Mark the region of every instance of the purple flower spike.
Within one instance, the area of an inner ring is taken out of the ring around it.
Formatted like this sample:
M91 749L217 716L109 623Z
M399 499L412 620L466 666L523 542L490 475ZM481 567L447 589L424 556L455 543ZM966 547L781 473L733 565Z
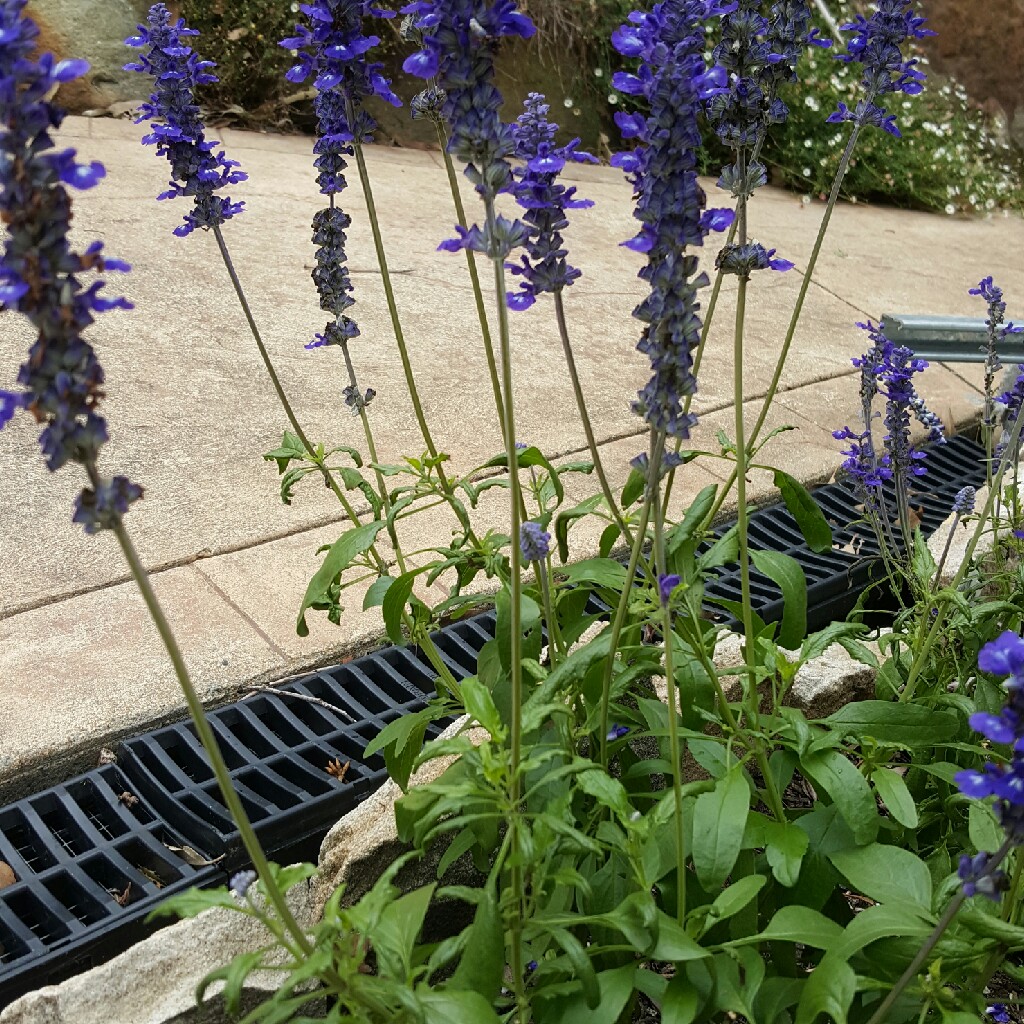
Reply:
M546 559L550 552L551 535L537 522L527 521L520 527L520 548L524 560L528 562L540 562Z
M103 396L104 373L93 349L83 335L98 314L116 308L131 309L127 300L103 298L101 279L85 284L86 275L128 270L127 263L102 257L102 243L95 242L79 253L72 248L69 237L72 208L68 187L89 188L104 176L102 164L78 164L73 150L56 150L50 132L62 124L64 113L47 99L55 86L79 76L88 66L84 61L55 62L50 53L33 60L39 37L37 24L24 17L25 0L0 0L0 221L5 227L0 265L0 307L24 314L37 334L17 377L23 392L0 391L0 428L25 408L43 428L38 440L50 471L75 462L98 476L97 459L107 438L107 425L98 408ZM119 476L80 493L73 518L91 532L113 526L143 491Z
M218 226L243 211L244 204L218 194L223 188L248 180L237 163L215 148L220 144L207 139L194 94L196 87L218 81L212 73L213 63L201 60L185 40L199 34L180 19L173 24L166 4L158 3L150 8L147 25L139 25L139 35L126 39L126 45L144 51L136 61L125 65L125 69L148 74L154 79L155 89L148 102L140 105L138 123L150 120L151 133L143 137L143 144L156 145L158 155L167 157L172 167L172 179L167 190L157 198L163 200L181 196L193 198L193 209L173 232L182 238L197 229Z
M860 63L863 69L862 83L869 97L859 102L855 110L851 111L842 102L827 120L832 123L847 121L860 125L879 127L897 137L901 137L894 116L873 101L877 97L899 92L914 96L922 91L926 75L917 70L917 59L903 59L901 48L909 39L919 39L935 34L923 27L926 19L915 14L915 0L875 0L875 9L869 19L858 13L852 22L842 26L842 31L849 34L846 51L835 56L845 63Z
M648 296L633 313L645 326L637 349L649 358L653 375L632 407L653 429L681 439L689 437L697 417L683 411L684 402L697 391L697 383L692 371L692 354L700 340L701 326L697 290L707 284L707 276L698 272L697 257L686 250L702 246L710 230L727 226L724 217L706 215L706 197L697 179L697 152L701 144L698 120L704 101L726 87L726 70L704 65L705 23L724 9L701 0L664 0L648 12L637 11L613 36L613 44L624 56L641 59L637 74L618 73L615 78L616 89L645 98L649 113L617 117L626 137L638 140L637 148L612 160L628 174L637 198L635 216L642 227L627 247L648 257L640 276L651 288Z
M614 742L626 736L630 731L628 727L616 724L613 723L606 737L608 742Z
M676 587L678 587L681 581L681 577L677 574L663 574L658 577L658 584L660 600L663 606L667 607L671 600L671 596Z
M593 201L576 199L576 189L558 183L558 176L568 162L597 163L596 158L577 149L578 138L561 147L554 145L558 126L546 120L550 108L541 94L531 93L525 103L526 110L513 127L518 157L524 164L514 172L516 181L514 191L518 204L527 211L523 218L528 227L527 254L521 258L521 264L510 264L511 272L524 278L520 291L509 295L508 306L515 310L529 308L540 294L558 292L571 285L581 276L581 272L566 261L568 255L561 232L569 226L566 210L585 209L593 206Z

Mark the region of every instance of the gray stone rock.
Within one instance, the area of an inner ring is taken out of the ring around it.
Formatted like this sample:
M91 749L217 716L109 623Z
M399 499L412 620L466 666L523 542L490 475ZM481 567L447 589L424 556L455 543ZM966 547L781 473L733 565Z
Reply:
M227 1019L217 993L199 1008L195 1004L195 989L206 974L242 953L253 951L269 943L271 937L261 924L248 916L217 908L161 930L109 962L66 981L25 995L0 1013L0 1024L220 1024ZM255 1005L280 983L280 975L272 971L251 975L247 988L249 1006ZM314 919L309 889L300 885L289 894L289 902L300 923L307 925Z
M26 11L41 29L40 48L54 53L60 58L84 58L90 62L90 70L83 78L60 87L57 100L68 110L74 112L106 107L113 103L143 99L149 92L148 81L140 74L123 71L123 65L130 60L133 52L124 45L124 39L135 33L137 25L144 18L148 4L143 0L30 0Z

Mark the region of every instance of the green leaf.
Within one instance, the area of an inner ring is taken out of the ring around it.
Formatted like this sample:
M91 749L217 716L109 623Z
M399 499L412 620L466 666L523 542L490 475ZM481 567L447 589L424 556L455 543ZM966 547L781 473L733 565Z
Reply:
M724 565L737 559L738 555L738 538L737 527L733 526L722 535L701 557L699 561L700 568L704 571Z
M555 521L555 537L560 559L563 564L569 560L568 538L568 531L574 523L592 513L600 506L603 500L602 495L598 494L589 498L570 509L560 512Z
M714 791L700 795L695 802L693 817L693 860L698 878L706 891L711 892L721 887L733 868L741 848L750 806L750 788L740 768L735 766L716 785Z
M850 761L837 750L819 750L802 757L800 762L802 770L816 786L828 794L851 830L858 844L866 844L875 841L880 823L874 797L866 779Z
M839 622L833 622L824 629L807 637L800 649L800 662L806 662L818 657L834 644L843 640L850 640L866 632L866 627L859 623Z
M299 438L293 432L285 431L283 435L281 447L263 455L264 460L277 462L279 474L283 474L293 459L306 459L309 454Z
M700 1007L700 994L684 973L677 972L666 988L661 1004L661 1024L693 1024Z
M720 893L711 904L706 925L708 929L721 921L733 917L746 907L758 894L767 882L767 877L755 874L743 877Z
M323 562L309 583L299 611L297 626L298 635L304 637L308 635L309 631L305 616L306 611L316 603L326 597L333 581L361 554L368 550L374 543L378 534L384 527L384 522L376 521L346 532L331 546Z
M390 723L375 737L369 742L364 752L364 762L378 751L383 750L385 762L389 775L403 791L407 789L415 761L421 750L427 727L435 717L435 710L429 707L415 713L406 714Z
M799 876L803 859L809 845L809 838L806 832L791 822L779 822L771 821L764 824L765 853L774 876L781 885L790 888L795 885Z
M519 468L541 467L547 470L553 488L560 504L564 499L564 488L554 467L538 448L531 446L516 453L516 463ZM484 466L488 468L497 467L509 467L508 453L503 453L488 461Z
M807 584L803 570L792 556L779 552L764 550L751 550L750 557L757 570L772 580L781 588L784 604L783 616L778 635L778 642L783 648L798 649L807 635Z
M870 775L870 780L874 785L879 796L892 818L906 828L917 828L919 820L916 806L902 775L890 768L878 768Z
M826 955L810 976L805 986L797 1009L796 1024L813 1024L821 1014L825 1014L834 1024L847 1024L847 1015L857 991L857 980L855 972L844 960Z
M843 930L841 926L819 912L807 907L795 905L780 908L759 938L798 943L820 949L828 949L841 935Z
M882 903L911 903L924 915L930 914L932 906L932 879L927 865L911 851L899 847L874 843L863 847L830 852L829 858L836 868L852 886L866 896Z
M467 713L494 737L500 735L503 729L501 718L490 693L477 677L468 677L461 683L460 690Z
M492 1003L499 993L502 984L505 961L504 928L493 884L488 884L481 893L473 923L467 931L465 951L449 984L452 989L469 990L480 994Z
M593 1011L601 1003L601 991L591 959L578 939L570 932L561 928L551 928L550 935L567 956L573 969L572 976L583 986L583 998L586 1006ZM561 1017L556 1014L549 1019L561 1022Z
M666 536L667 556L670 561L677 549L693 536L694 531L703 523L714 504L717 494L718 484L709 484L699 492L680 523L669 531Z
M500 1019L488 999L476 991L452 991L425 988L417 990L417 998L423 1010L423 1024L500 1024Z
M974 934L982 938L993 939L1011 951L1024 949L1024 928L1005 922L996 914L987 912L969 904L963 907L958 916L958 921Z
M621 506L623 510L627 509L641 497L645 489L646 483L646 475L636 469L631 469L629 476L621 494Z
M382 603L382 610L385 628L388 637L395 645L400 645L404 642L403 625L403 614L407 603L412 595L416 577L427 569L423 567L404 574L395 579L384 595Z
M216 982L224 982L222 993L227 1013L234 1015L241 1011L243 990L249 975L261 967L266 956L265 950L237 954L230 963L213 971L204 977L197 989L196 998L198 1002L202 1002L209 987Z
M620 562L607 558L593 558L571 565L562 570L568 582L575 585L583 583L591 583L597 586L620 591L626 585L626 569Z
M654 948L647 954L649 959L657 961L676 962L698 960L711 956L711 952L697 943L677 921L660 910L657 915L657 941Z
M226 887L206 890L191 889L168 898L159 904L147 917L147 922L162 917L192 918L211 908L220 907L238 911L239 904Z
M423 925L436 885L430 884L400 897L388 904L368 936L373 945L380 975L396 980L408 982L411 978L413 966L413 951Z
M832 550L832 532L822 511L804 485L794 478L781 470L775 469L774 474L775 486L779 488L786 507L793 516L811 550L819 553Z
M911 904L904 903L897 905L877 905L869 907L856 915L844 931L840 940L828 951L843 959L848 959L863 948L880 939L894 937L915 937L928 935L933 927L933 921L921 919Z
M633 981L636 970L635 965L631 963L624 966L600 972L597 976L597 984L599 989L597 1005L592 1005L583 994L552 999L537 1016L539 1024L557 1021L561 1024L616 1024L633 994Z
M922 705L910 703L898 704L889 701L867 700L850 704L826 718L824 722L840 731L860 738L869 736L880 742L910 746L930 746L953 739L959 731L958 717L950 712L936 711Z
M578 787L603 805L613 811L622 818L628 818L633 811L626 791L621 782L607 774L604 770L595 769L582 772L577 778Z
M1000 847L1005 839L1005 833L996 818L990 806L977 800L971 800L969 806L968 818L969 836L971 845L980 851L995 853Z
M363 610L365 611L381 605L387 592L395 578L388 576L381 576L371 584L364 597L363 606Z

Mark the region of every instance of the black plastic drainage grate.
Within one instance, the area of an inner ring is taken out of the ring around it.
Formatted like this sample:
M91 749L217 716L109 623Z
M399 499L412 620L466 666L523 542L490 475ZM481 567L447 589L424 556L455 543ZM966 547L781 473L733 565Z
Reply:
M853 609L861 593L881 573L880 552L872 529L861 520L864 514L849 484L839 482L814 489L813 496L833 530L833 550L817 554L808 550L795 520L784 504L775 504L751 514L748 534L752 547L784 552L794 557L806 574L808 593L808 629L816 630L845 617ZM926 536L936 531L948 517L956 493L966 485L978 486L985 482L984 448L963 435L957 435L943 445L928 447L927 475L914 480L911 504ZM777 621L782 618L783 604L778 585L754 569L751 573L752 606L765 622ZM706 585L707 596L737 602L742 599L738 565L725 565ZM709 602L707 610L717 622L735 629L739 621L719 606ZM891 517L896 515L894 493L890 483L883 494ZM715 532L718 537L730 527L725 525Z
M384 726L404 714L421 710L435 692L433 671L422 655L408 648L391 647L340 666L304 676L275 689L323 701L324 705L283 695L263 694L209 713L238 793L268 854L292 859L314 856L326 829L387 780L383 757L364 758L363 750ZM191 723L180 723L126 742L120 749L119 764L135 785L169 823L221 855L228 872L247 863L247 858ZM479 650L494 636L495 620L493 611L451 626L434 635L438 648L455 678L460 680L475 673ZM446 724L431 724L426 737L435 738ZM327 769L347 765L340 780Z
M0 810L0 859L12 868L16 881L0 891L0 1007L23 993L108 960L113 945L120 949L151 931L143 919L169 894L196 886L217 884L224 876L218 866L194 867L179 853L186 845L195 850L194 860L208 859L191 837L187 841L167 826L157 810L136 792L127 777L112 764Z
M108 959L152 930L144 918L164 897L185 888L220 884L247 860L191 724L177 724L123 743L118 761L0 810L0 858L13 868L17 881L0 892L0 1008L29 989L56 981ZM420 710L434 694L434 673L420 651L395 647L297 678L269 692L209 713L238 792L269 855L278 859L313 858L326 829L387 779L381 757L363 758L365 746L385 725L404 714ZM848 486L834 484L815 489L814 496L833 528L835 548L820 555L807 550L795 521L782 504L760 510L751 517L750 534L754 546L788 552L802 565L808 582L809 625L813 630L847 613L878 570L878 547ZM984 481L982 448L958 436L931 454L916 502L926 534L943 522L958 489ZM442 629L433 638L456 680L475 673L480 650L495 634L493 610ZM756 611L767 621L779 620L784 609L775 583L754 572L752 586ZM726 565L707 585L708 595L739 601L738 569ZM215 866L193 867L179 852L187 845L199 859L221 858ZM720 622L735 622L716 605L707 608ZM327 768L348 764L341 782ZM436 723L427 734L435 737L446 723ZM315 698L318 704L282 693Z

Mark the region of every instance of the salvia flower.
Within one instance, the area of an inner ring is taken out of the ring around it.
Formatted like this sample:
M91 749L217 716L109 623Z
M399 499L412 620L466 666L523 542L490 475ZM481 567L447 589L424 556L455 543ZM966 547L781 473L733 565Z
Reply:
M926 19L915 14L915 0L875 0L873 13L868 19L859 14L841 29L849 35L845 52L835 56L844 63L861 63L863 70L862 83L868 94L852 111L840 102L837 110L827 120L833 123L846 121L879 127L898 138L901 134L893 116L882 106L874 102L877 97L898 92L916 96L922 91L926 76L917 69L918 60L904 58L901 48L909 39L919 39L935 34L923 27Z
M229 889L231 893L240 898L245 896L249 889L255 882L257 878L256 872L251 870L243 870L233 875L229 881Z
M90 532L111 527L143 490L122 477L103 481L96 468L99 451L107 439L107 424L98 411L105 375L93 349L82 335L98 314L114 308L131 309L126 299L102 297L103 282L97 278L86 287L82 280L87 274L130 270L125 262L102 256L102 243L92 243L82 252L73 251L68 238L72 212L67 186L87 190L106 174L100 163L79 163L73 150L56 150L50 133L62 123L63 112L46 99L57 85L79 78L89 67L80 60L56 62L50 53L32 60L39 39L38 25L23 16L26 0L0 0L0 221L7 227L0 264L0 308L23 313L38 333L17 378L23 390L0 392L0 427L24 408L43 426L39 441L49 469L54 472L70 462L84 466L95 484L77 498L74 519Z
M445 94L444 116L451 129L449 152L466 164L466 173L483 197L492 199L511 185L510 157L514 154L515 144L510 127L501 123L502 96L494 84L494 53L499 39L511 36L530 38L536 33L532 20L517 10L516 0L416 0L402 8L403 13L414 17L413 28L420 33L423 47L404 62L405 72L424 79L434 79Z
M525 111L513 127L517 155L523 165L516 170L514 192L517 202L526 212L523 218L530 232L520 264L509 265L512 273L522 277L523 283L519 292L508 294L509 307L520 311L533 305L538 294L559 292L581 276L581 271L569 264L561 232L568 227L567 210L591 208L594 202L575 198L577 189L560 184L559 175L568 162L597 163L596 157L578 150L579 138L563 146L557 146L554 139L559 126L546 119L550 108L542 94L530 93L525 103Z
M1013 1020L1007 1008L1004 1004L993 1004L986 1007L986 1013L995 1024L1012 1024Z
M790 261L775 257L776 249L768 250L759 242L752 242L744 245L733 244L725 245L716 258L716 267L725 273L747 278L755 271L769 269L782 272L792 269L795 265Z
M550 552L551 535L537 522L527 521L522 524L520 530L520 549L524 560L528 562L539 562L547 558Z
M972 486L966 486L956 493L951 509L956 516L963 517L973 514L975 509L976 497L976 489Z
M138 122L151 121L151 133L143 137L143 144L156 146L158 155L167 157L173 171L168 190L157 197L161 200L182 196L193 198L193 209L173 233L184 237L198 228L212 228L241 213L245 205L219 194L224 188L247 180L247 175L238 169L238 162L228 159L224 151L217 151L218 142L206 139L205 130L194 94L196 87L218 81L212 73L213 63L201 60L185 40L199 34L180 19L174 23L165 4L157 3L150 8L147 25L139 25L139 34L124 41L126 45L143 51L137 61L125 65L125 69L148 74L154 79L155 89L148 102L140 105Z
M766 61L760 72L760 84L765 96L766 108L766 120L771 124L782 124L788 116L788 107L779 97L780 90L786 85L797 81L797 66L805 46L827 48L832 45L831 40L821 37L818 29L810 27L811 15L809 3L805 0L777 0L771 6L766 40L768 52L779 59Z
M981 649L978 663L980 670L1003 679L1008 696L1007 703L998 715L985 712L974 713L969 719L971 727L996 745L1009 747L1009 759L990 760L979 770L972 769L958 773L954 778L961 792L975 799L995 798L995 813L1008 838L1016 844L1024 841L1024 640L1014 632L1007 631Z
M913 382L913 376L928 367L927 362L914 356L913 351L906 347L893 345L879 370L879 389L886 399L885 424L888 430L885 441L897 487L905 485L910 476L924 476L927 471L921 463L926 457L926 453L918 450L911 444L910 425L913 407L917 394Z
M987 329L984 391L986 398L984 417L986 427L991 428L995 426L995 413L992 398L995 379L1002 367L998 346L1010 336L1023 332L1024 328L1005 321L1006 306L1002 290L994 284L994 279L990 276L983 279L976 288L969 289L969 295L981 297L987 303L987 314L986 325Z
M333 205L318 212L314 217L312 239L317 248L315 254L316 264L311 274L319 294L321 309L333 315L335 319L305 347L311 349L329 345L344 345L360 333L356 321L347 315L347 310L354 305L353 286L347 262L346 247L346 232L351 224L351 218L337 206Z
M704 102L726 87L726 70L704 65L705 26L709 18L730 9L706 0L664 0L647 13L638 11L612 35L613 46L625 57L641 59L636 73L617 72L613 83L621 93L642 97L648 104L648 114L619 112L615 118L625 138L639 141L635 150L617 155L612 162L628 173L638 199L634 215L641 225L640 232L625 245L648 257L640 276L650 287L650 294L633 313L645 325L638 349L650 359L653 375L632 406L653 429L685 440L697 419L683 408L684 401L696 392L691 354L699 342L702 327L696 291L707 284L707 275L698 273L697 257L685 250L701 246L710 230L724 230L732 220L730 211L705 211L706 197L697 179L697 155L701 142L697 119Z
M659 597L662 605L667 607L671 600L671 596L676 587L680 586L681 578L678 574L661 574L658 578Z
M966 854L961 856L958 867L958 873L965 896L970 898L980 894L996 902L1000 900L1002 892L1006 885L1005 873L993 869L990 855L983 852L972 857Z
M402 105L383 73L383 65L369 61L366 54L381 42L378 36L364 34L363 25L365 17L393 17L393 12L378 8L371 0L314 0L299 7L306 21L296 27L296 35L282 40L280 46L296 52L297 61L287 73L288 80L299 85L312 77L316 93L314 108L318 121L317 141L314 146L320 189L323 195L335 195L346 187L344 172L353 153L353 142L369 142L378 125L363 107L366 99L376 96L395 106Z
M613 723L607 734L607 742L614 742L626 736L630 731L628 727L626 726Z

